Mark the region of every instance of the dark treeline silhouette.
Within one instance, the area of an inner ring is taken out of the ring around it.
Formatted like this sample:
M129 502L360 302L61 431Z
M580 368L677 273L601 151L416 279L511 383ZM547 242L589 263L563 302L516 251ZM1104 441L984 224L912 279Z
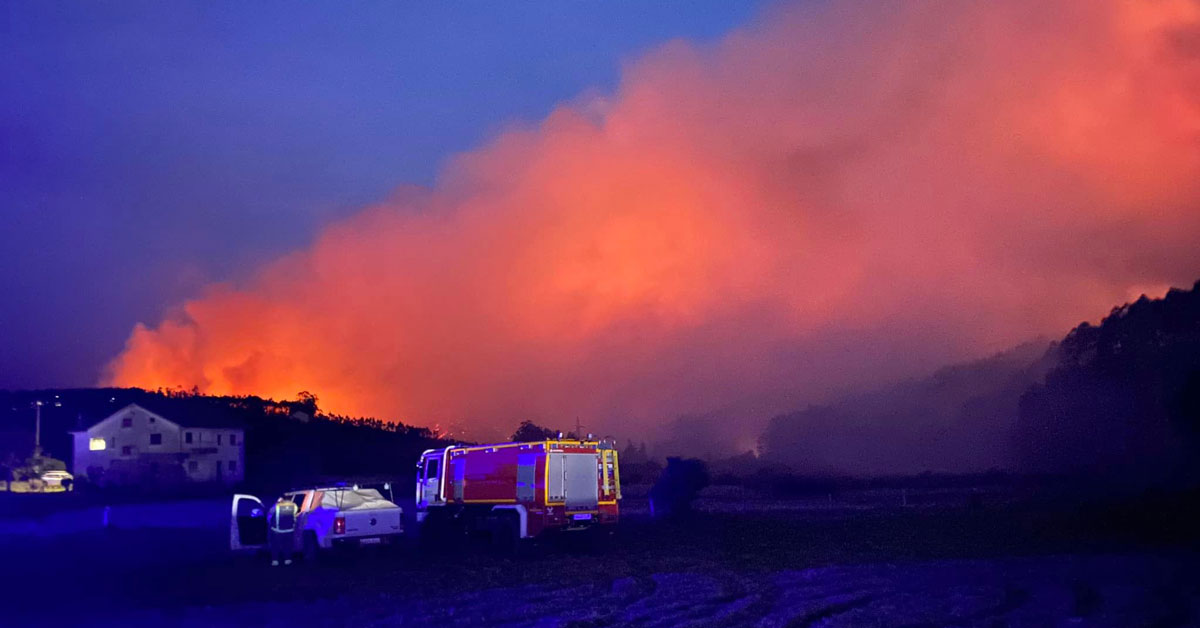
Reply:
M573 431L564 431L545 427L537 424L530 420L522 420L510 438L514 442L531 442L558 438L575 439L590 439L595 437L589 434L580 434Z
M530 442L553 439L559 437L560 431L540 426L529 420L523 420L513 434L511 440L515 442ZM573 438L575 435L569 435Z
M1056 350L1057 363L1044 380L1022 396L1015 438L1025 469L1054 473L1100 475L1116 482L1138 484L1194 484L1200 475L1200 281L1190 290L1171 289L1163 299L1143 298L1115 309L1096 327L1085 322L1069 333Z
M698 459L690 458L668 457L666 466L649 492L649 502L652 516L659 518L675 518L684 516L691 512L692 504L702 489L710 484L710 475L706 464Z
M766 461L784 464L805 475L872 477L926 473L951 474L976 473L1016 467L1018 457L1010 441L1021 395L1043 377L1053 363L1049 341L1028 343L980 361L945 367L930 376L856 394L773 418L759 440L759 450Z
M784 469L761 472L767 475L799 474L813 478L891 476L923 474L979 474L994 470L1014 473L1086 478L1096 486L1109 487L1124 483L1131 488L1196 486L1200 481L1200 284L1189 290L1172 289L1163 299L1143 298L1114 309L1099 325L1081 324L1057 344L1032 343L978 362L943 368L928 379L911 381L773 418L759 443L764 462L782 464Z
M622 483L629 485L646 484L652 484L657 480L663 468L659 462L648 454L645 442L635 445L631 440L627 440L626 446L619 449L619 458L621 479Z
M321 414L316 395L303 391L296 400L280 401L253 396L203 396L194 391L105 388L20 391L0 391L0 457L27 456L33 447L35 401L42 401L42 445L51 456L72 462L72 441L68 431L85 429L129 404L139 403L171 420L173 413L208 414L245 429L246 483L249 487L277 489L344 478L384 478L406 483L412 479L418 457L423 450L448 444L428 429L378 419Z

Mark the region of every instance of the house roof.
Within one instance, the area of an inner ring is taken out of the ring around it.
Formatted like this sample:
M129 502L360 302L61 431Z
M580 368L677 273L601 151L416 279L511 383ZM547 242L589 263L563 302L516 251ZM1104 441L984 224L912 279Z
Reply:
M228 406L196 398L184 398L182 399L168 399L140 400L133 404L160 416L183 427L200 428L232 428L241 429L245 427L244 423Z
M216 404L179 403L175 399L149 402L141 401L128 404L104 418L91 422L85 430L71 430L72 434L85 432L132 407L137 407L150 412L182 427L201 429L245 429L245 423L235 415L232 409Z
M0 390L0 427L18 423L22 431L27 423L31 435L33 426L33 409L31 404L39 400L44 402L41 412L43 435L56 431L81 432L88 430L132 404L159 415L173 423L200 428L225 428L246 429L258 419L262 412L254 405L257 400L232 397L211 397L184 395L170 396L162 393L129 388L89 388L85 389L52 389L21 391ZM279 408L287 405L268 401L271 413L278 413Z
M129 408L136 407L159 416L166 420L185 428L206 429L245 429L245 423L232 409L219 404L207 403L199 404L167 399L147 402L143 400L127 404L106 416L88 422L86 429L68 430L71 434L85 433L100 424L114 417L118 417Z

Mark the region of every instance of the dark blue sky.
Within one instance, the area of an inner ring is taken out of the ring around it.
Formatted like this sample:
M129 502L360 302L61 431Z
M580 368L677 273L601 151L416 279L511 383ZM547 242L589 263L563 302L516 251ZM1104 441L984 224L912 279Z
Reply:
M258 263L306 243L320 225L386 195L403 183L430 184L446 157L476 145L510 122L540 119L558 103L590 88L613 88L622 62L670 38L713 39L750 19L761 2L471 2L457 3L65 2L0 0L0 363L0 388L94 384L101 366L119 351L135 321L156 323L166 309L213 280L235 279Z

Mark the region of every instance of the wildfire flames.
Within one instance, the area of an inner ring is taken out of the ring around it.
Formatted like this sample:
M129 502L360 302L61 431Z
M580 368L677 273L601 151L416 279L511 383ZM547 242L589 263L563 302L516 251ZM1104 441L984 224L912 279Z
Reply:
M774 9L713 45L671 42L627 67L615 94L564 104L536 126L514 128L453 161L432 189L400 189L391 200L328 227L311 246L269 264L240 285L214 285L154 326L137 325L103 383L292 398L300 390L316 391L326 409L420 423L463 423L479 430L509 430L519 418L573 420L620 429L687 413L716 412L749 422L851 388L1002 349L1039 334L1056 335L1132 296L1196 279L1200 254L1200 3L1189 0L815 3Z

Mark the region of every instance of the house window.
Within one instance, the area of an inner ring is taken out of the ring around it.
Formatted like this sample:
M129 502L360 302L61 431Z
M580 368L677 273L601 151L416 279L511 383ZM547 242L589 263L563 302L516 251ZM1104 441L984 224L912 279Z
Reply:
M191 432L185 432L185 443L190 444L194 443L193 442L193 433Z
M218 474L220 474L222 470L222 461L218 460L217 462L216 460L216 470Z
M128 456L132 455L131 446L123 446L122 449L122 455L124 456Z
M152 416L148 419L151 424L155 423L156 421L155 417Z
M132 427L132 416L122 417L121 428L128 428Z
M196 472L198 469L198 462L193 460L188 462L188 468L189 472Z
M237 468L237 466L236 461L229 461L228 464L228 468L231 473L236 472Z
M158 433L150 434L150 445L162 445L162 434Z
M229 436L229 443L231 446L237 444L237 434L232 432Z
M221 445L222 443L222 436L223 435L219 434L217 436L217 445Z
M98 451L106 449L106 442L104 438L89 438L89 450L94 451Z

